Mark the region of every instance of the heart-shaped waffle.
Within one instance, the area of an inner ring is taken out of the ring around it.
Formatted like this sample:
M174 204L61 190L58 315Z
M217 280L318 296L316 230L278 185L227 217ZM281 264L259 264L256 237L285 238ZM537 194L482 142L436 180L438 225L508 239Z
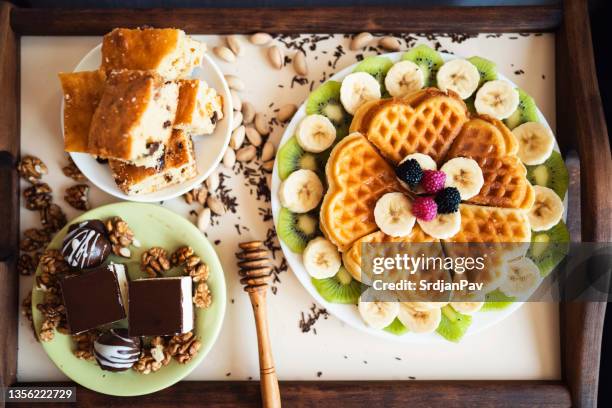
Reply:
M469 120L463 127L454 142L446 158L467 157L474 159L483 171L484 184L478 194L467 201L471 203L489 206L527 210L533 205L535 198L534 190L526 177L527 171L517 156L518 144L514 136L503 123L498 120L485 116L481 116Z
M348 272L358 281L362 281L361 256L362 258L362 244L369 243L437 243L440 241L426 234L416 223L410 234L403 237L393 237L386 234L379 230L369 234L355 241L352 245L342 256L344 265ZM380 256L385 256L385 254L380 254ZM384 251L383 246L380 250Z
M320 212L320 225L324 235L342 251L346 250L354 241L378 229L374 219L373 209L378 199L383 195L389 192L402 190L401 186L397 180L393 169L379 154L363 135L355 133L346 137L335 146L326 165L326 174L329 187L322 204Z
M468 113L465 103L453 92L446 93L434 88L427 88L416 92L406 97L388 99L378 103L371 102L357 111L351 127L351 131L358 131L365 135L378 148L382 155L396 164L410 153L418 152L429 155L438 163L445 157L453 141L468 118Z

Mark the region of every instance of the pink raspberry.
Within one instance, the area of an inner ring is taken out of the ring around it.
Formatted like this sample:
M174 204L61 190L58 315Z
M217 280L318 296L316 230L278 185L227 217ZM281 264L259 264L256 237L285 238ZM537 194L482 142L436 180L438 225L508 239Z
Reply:
M443 189L444 187L446 176L444 172L435 170L424 170L422 179L421 184L426 193L434 194Z
M437 205L433 197L427 196L420 196L415 198L412 204L412 212L414 216L418 219L425 221L431 221L436 217L437 213Z

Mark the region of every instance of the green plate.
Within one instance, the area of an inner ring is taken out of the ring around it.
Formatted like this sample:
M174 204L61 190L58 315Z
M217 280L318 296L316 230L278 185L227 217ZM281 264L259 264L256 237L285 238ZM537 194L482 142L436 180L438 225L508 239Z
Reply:
M77 359L72 353L73 344L69 335L63 335L57 332L54 339L49 342L41 343L45 351L58 368L74 381L82 386L101 393L118 396L133 396L151 393L168 387L184 378L202 361L212 347L221 329L226 307L226 285L222 267L213 247L199 230L189 221L167 209L157 205L125 202L104 206L90 211L73 220L70 224L87 219L105 219L112 216L119 216L127 222L141 244L140 248L131 247L132 256L129 260L113 256L108 259L126 264L130 280L144 276L139 267L140 256L143 251L154 246L160 246L171 252L182 245L190 245L198 255L208 264L210 271L208 283L213 299L211 307L205 310L196 308L194 331L202 343L202 347L196 357L186 364L180 364L173 360L169 365L147 375L139 374L132 370L116 373L104 371L94 362ZM43 318L36 306L43 299L43 293L34 287L32 299L34 326L39 333ZM48 248L59 248L68 229L67 225L54 238ZM178 275L180 270L169 270L168 276Z

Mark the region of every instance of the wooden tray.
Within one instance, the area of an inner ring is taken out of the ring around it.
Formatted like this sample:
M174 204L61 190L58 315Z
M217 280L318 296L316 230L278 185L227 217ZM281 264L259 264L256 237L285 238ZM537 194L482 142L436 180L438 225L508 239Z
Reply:
M556 82L557 136L563 152L577 151L581 163L573 169L580 172L580 200L570 205L570 225L581 241L589 242L609 242L612 238L612 201L607 197L612 188L612 166L610 148L596 78L586 0L565 0L561 6L502 7L368 8L361 7L335 8L235 9L66 10L22 9L0 1L0 232L0 386L42 385L42 383L16 383L17 356L18 294L19 279L16 270L19 235L19 181L15 166L20 154L19 113L19 39L21 35L101 35L116 27L133 27L145 25L179 27L190 33L205 34L249 33L258 31L289 33L425 32L554 32L556 36ZM374 404L388 406L526 406L567 406L590 407L596 405L602 329L606 303L561 303L560 307L562 379L558 381L345 381L280 382L284 406L361 406ZM193 405L228 406L256 406L260 404L258 382L208 382L183 382L152 395L135 398L114 398L77 387L78 403L88 406L144 406L169 407Z

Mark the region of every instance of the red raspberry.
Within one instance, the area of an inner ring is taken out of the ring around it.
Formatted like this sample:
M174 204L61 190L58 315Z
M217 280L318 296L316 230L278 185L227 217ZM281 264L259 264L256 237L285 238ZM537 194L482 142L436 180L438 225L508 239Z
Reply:
M422 179L421 184L426 193L434 194L443 189L444 187L446 176L444 172L435 170L424 170Z
M414 216L418 219L425 221L431 221L436 217L437 213L437 205L433 197L425 196L420 196L415 198L412 204L412 212Z

